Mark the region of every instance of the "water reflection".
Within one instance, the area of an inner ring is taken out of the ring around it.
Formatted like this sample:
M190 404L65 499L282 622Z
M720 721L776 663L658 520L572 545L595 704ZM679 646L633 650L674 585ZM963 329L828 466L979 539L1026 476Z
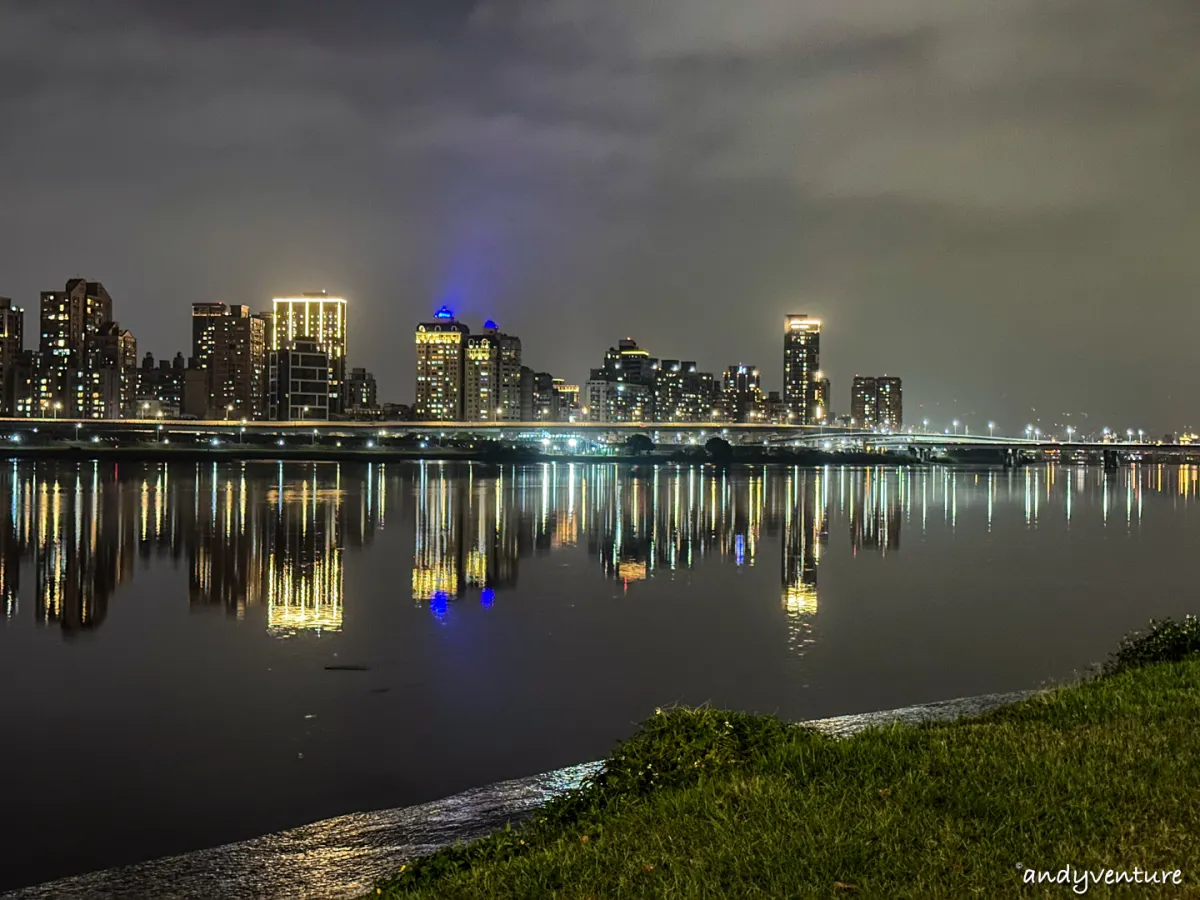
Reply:
M1060 522L1069 530L1085 520L1132 530L1142 522L1144 493L1171 495L1176 503L1189 503L1200 494L1200 466L1152 466L1120 470L1044 467L1016 470L752 468L722 471L701 467L548 464L497 468L429 463L402 467L334 465L36 465L14 463L0 470L0 490L9 492L9 515L0 518L0 609L6 619L19 615L23 563L34 570L34 620L72 634L103 624L115 591L135 576L135 559L163 555L188 566L190 604L244 618L249 608L261 607L269 633L281 637L342 630L346 550L364 547L386 523L389 505L414 527L411 590L413 600L443 618L453 603L468 600L489 607L516 586L522 559L580 547L626 593L647 579L691 569L712 558L743 568L763 564L764 536L778 537L782 602L793 650L802 652L819 608L818 569L830 536L831 508L841 520L853 554L886 556L900 551L902 535L917 527L922 537L938 519L950 532L964 526L990 532L997 517L1012 509L1030 530Z

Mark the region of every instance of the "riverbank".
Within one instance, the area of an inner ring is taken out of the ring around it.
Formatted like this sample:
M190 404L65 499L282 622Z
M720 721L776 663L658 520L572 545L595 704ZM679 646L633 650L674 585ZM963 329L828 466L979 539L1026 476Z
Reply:
M1123 872L1139 879L1138 896L1200 897L1200 626L1191 618L1183 627L1169 623L1124 643L1102 677L1048 692L978 718L943 724L886 726L841 739L769 718L707 710L674 710L658 713L614 753L596 779L550 803L530 824L414 861L376 890L383 897L834 896L1013 896L1041 872L1068 879L1077 892L1082 872ZM1043 882L1040 891L1065 897L1068 886ZM1146 871L1154 871L1158 885L1146 885Z

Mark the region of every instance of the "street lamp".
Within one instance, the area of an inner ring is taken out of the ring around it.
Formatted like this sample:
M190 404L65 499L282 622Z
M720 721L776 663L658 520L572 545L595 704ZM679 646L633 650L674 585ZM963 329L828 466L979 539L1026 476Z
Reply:
M233 403L226 406L225 422L229 420L229 414L233 411L234 407Z
M1139 442L1144 442L1144 433L1143 429L1138 429Z
M989 421L987 426L989 430L989 437L994 437L994 431L995 423L990 421Z
M952 423L955 436L958 432L959 422L956 418Z
M60 401L56 401L53 406L54 410L54 419L57 421L58 413L62 408L62 404Z
M1131 429L1127 429L1127 442L1132 442L1133 430Z
M1074 430L1073 426L1067 426L1066 430L1068 443L1070 443Z
M922 420L923 428L928 433L929 420L926 418Z
M1027 425L1025 431L1026 439L1030 438L1033 431L1034 430L1032 425Z
M148 402L143 402L142 406L144 417L148 417L151 404Z

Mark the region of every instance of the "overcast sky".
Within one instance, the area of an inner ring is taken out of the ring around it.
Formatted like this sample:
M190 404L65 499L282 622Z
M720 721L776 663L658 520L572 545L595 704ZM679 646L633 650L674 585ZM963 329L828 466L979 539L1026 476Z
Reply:
M631 336L656 356L692 359L714 372L739 361L760 366L767 389L781 388L783 314L803 311L826 319L822 363L833 379L834 409L845 412L854 373L901 375L908 419L997 421L1004 429L1088 414L1092 423L1169 430L1200 424L1196 341L1200 316L1200 7L1196 0L652 0L188 0L0 0L0 289L36 316L37 294L78 275L105 282L120 320L156 357L187 349L190 302L218 300L266 309L272 295L324 288L349 298L352 363L375 371L383 400L412 401L412 328L445 301L474 329L488 316L523 340L527 365L579 381L618 337Z

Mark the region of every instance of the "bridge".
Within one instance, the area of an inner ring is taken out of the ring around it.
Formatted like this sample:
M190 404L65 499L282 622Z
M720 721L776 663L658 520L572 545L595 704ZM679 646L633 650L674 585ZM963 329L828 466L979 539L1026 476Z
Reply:
M479 440L536 446L547 452L570 455L609 452L635 435L646 435L659 449L704 445L711 437L720 437L736 446L784 450L790 448L873 451L894 450L910 452L922 458L976 454L980 459L1017 465L1024 461L1051 458L1105 461L1200 455L1200 447L1138 442L1059 441L1047 438L913 432L891 433L828 425L697 423L512 422L303 421L190 420L146 419L106 420L54 418L0 418L0 440L35 446L127 443L227 447L232 443L257 447L305 445L367 450L395 447L457 446Z

